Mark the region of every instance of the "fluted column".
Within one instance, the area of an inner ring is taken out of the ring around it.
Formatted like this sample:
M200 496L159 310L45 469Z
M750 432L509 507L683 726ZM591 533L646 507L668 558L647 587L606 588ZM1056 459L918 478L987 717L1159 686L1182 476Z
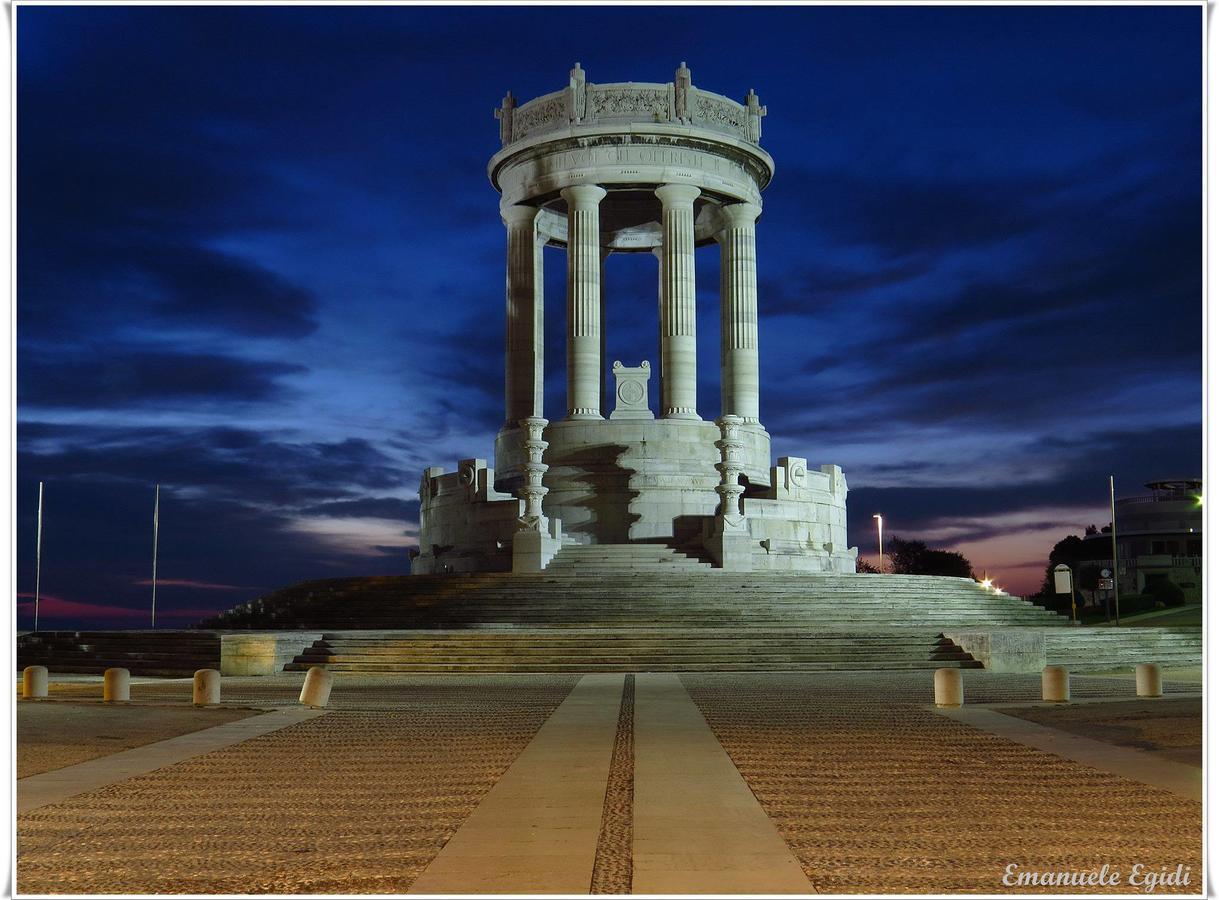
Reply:
M568 419L601 419L601 312L600 277L601 271L599 205L607 191L595 185L575 185L560 191L568 207L567 289L567 361Z
M739 416L747 423L757 423L759 419L759 386L757 284L755 222L761 211L757 204L739 203L723 208L725 225L717 236L720 246L721 270L721 409L724 416Z
M697 384L694 231L693 203L700 193L698 187L669 184L654 191L662 204L661 303L661 408L663 417L697 419Z
M538 239L536 224L538 210L532 207L516 205L502 211L507 234L506 297L505 422L513 426L526 417L541 416L543 391L543 302L542 249Z
M607 248L602 248L600 255L600 366L599 372L600 396L600 407L603 415L607 414L610 408L608 392L608 380L605 374L605 362L608 357L606 344L608 331L607 322L606 281L606 260L612 251Z

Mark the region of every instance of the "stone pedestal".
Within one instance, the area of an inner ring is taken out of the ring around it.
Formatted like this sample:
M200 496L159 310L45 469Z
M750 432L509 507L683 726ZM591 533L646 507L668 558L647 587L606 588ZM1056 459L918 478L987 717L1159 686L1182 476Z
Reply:
M530 530L517 531L513 539L512 571L516 574L529 574L544 571L562 546L562 541L555 533ZM551 518L550 523L556 532L560 521Z
M616 406L610 415L610 419L654 419L653 414L648 404L648 382L651 374L650 363L645 359L638 367L628 367L616 360L613 364L612 370L615 380L615 390Z

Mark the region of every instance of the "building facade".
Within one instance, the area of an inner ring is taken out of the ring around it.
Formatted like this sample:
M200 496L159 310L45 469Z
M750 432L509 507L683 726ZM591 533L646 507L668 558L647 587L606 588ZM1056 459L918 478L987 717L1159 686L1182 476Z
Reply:
M1202 602L1202 561L1203 533L1202 480L1197 478L1153 480L1145 484L1148 493L1116 500L1118 560L1116 568L1119 591L1127 594L1142 593L1156 580L1167 579L1182 589L1188 603ZM1111 534L1105 532L1084 537L1085 548L1090 559L1112 569Z

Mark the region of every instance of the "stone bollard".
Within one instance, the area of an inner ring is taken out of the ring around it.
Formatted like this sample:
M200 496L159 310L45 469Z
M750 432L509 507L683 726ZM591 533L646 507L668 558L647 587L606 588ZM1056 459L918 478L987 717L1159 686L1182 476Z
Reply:
M940 668L935 671L934 680L934 694L936 706L941 708L962 706L964 698L962 677L959 669L953 668Z
M1142 663L1135 666L1136 693L1139 698L1158 698L1162 696L1162 683L1160 665L1156 663Z
M125 668L107 668L104 673L103 692L103 701L108 702L130 702L130 671Z
M202 669L195 672L193 679L193 704L198 706L220 705L221 689L221 674L215 669Z
M315 666L308 670L300 696L299 700L301 704L315 708L323 708L327 705L333 681L333 675L323 667Z
M1046 665L1042 673L1042 699L1046 702L1070 702L1070 676L1066 667L1058 665Z
M48 669L43 666L28 666L23 671L23 678L22 695L24 699L42 699L48 697Z

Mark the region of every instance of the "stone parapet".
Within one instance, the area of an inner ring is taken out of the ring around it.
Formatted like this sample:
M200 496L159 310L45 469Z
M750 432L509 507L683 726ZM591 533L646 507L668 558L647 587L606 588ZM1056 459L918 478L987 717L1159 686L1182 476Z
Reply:
M635 82L594 84L586 81L584 69L577 62L570 74L568 86L519 105L510 92L495 113L500 122L501 143L506 147L517 142L577 126L648 124L665 123L702 129L757 144L761 136L761 120L768 112L751 89L742 103L720 94L698 88L692 84L691 72L683 62L670 83L651 83Z

